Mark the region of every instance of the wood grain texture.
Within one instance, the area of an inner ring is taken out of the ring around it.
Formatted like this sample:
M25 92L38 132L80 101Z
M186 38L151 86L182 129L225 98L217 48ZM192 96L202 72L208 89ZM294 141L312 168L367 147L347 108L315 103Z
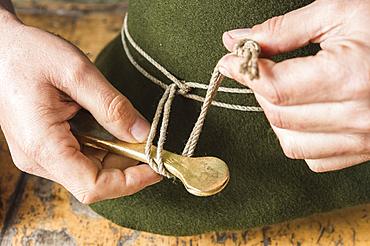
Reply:
M4 227L4 218L8 217L7 225L0 239L0 245L172 245L342 245L370 245L370 204L314 216L274 225L244 231L212 233L190 237L172 237L156 235L123 228L112 223L91 211L88 207L80 204L61 186L43 179L31 176L20 179L21 173L13 166L8 149L4 141L0 140L0 229ZM127 8L125 4L117 4L100 5L90 4L34 3L21 1L18 5L18 12L21 18L25 23L45 29L58 34L69 40L81 48L91 59L95 58L101 48L117 34L122 22L122 12Z

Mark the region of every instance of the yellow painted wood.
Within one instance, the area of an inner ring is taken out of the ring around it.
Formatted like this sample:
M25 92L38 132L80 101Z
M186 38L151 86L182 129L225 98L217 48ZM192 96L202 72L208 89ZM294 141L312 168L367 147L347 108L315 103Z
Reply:
M27 179L25 189L11 224L1 242L5 245L146 245L370 245L370 204L319 215L315 215L305 218L270 226L243 231L216 233L211 233L189 237L169 237L140 232L120 227L97 215L86 206L80 204L61 186L37 177L29 176ZM26 23L43 28L61 35L76 44L93 59L101 48L118 32L122 19L120 12L125 6L120 5L117 12L117 7L86 5L68 5L45 3L43 7L49 7L51 11L38 11L31 2L21 6L19 13L21 17ZM14 189L15 182L19 174L12 166L11 160L6 146L1 144L0 161L0 189L7 191L1 201L6 201ZM63 10L55 11L59 8Z

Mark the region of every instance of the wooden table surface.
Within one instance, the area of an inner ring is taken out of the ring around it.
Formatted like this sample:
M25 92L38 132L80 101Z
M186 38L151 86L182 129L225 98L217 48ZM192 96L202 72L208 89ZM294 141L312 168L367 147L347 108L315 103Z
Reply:
M370 245L370 204L319 215L314 215L306 218L244 231L211 233L189 237L170 237L141 232L123 228L112 223L96 214L87 207L76 201L63 187L47 180L24 174L17 170L12 163L4 138L0 131L0 245L185 245L313 245ZM48 1L17 1L18 14L25 23L45 29L63 36L81 48L91 59L95 58L101 48L119 32L123 14L127 7L126 3L116 4L84 4L72 3L68 4Z

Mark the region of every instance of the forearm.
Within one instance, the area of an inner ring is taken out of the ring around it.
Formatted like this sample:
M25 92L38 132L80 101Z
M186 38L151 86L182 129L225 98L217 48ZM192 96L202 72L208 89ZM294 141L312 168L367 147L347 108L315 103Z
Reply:
M5 10L14 14L15 14L15 11L12 3L11 0L0 0L0 11L3 12L1 11Z

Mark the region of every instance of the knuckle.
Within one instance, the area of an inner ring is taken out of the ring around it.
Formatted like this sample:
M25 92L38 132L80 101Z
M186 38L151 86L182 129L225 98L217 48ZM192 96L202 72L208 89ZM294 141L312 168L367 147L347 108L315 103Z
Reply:
M35 174L37 170L37 168L32 165L28 164L26 161L18 159L13 157L13 162L20 171L31 174Z
M256 31L258 31L261 33L266 33L270 38L273 37L272 41L273 40L276 40L277 37L281 37L282 28L285 22L286 16L287 15L279 15L281 16L276 16L271 18L267 20L263 23L255 26ZM276 48L278 53L282 53L282 49L278 47L281 42L276 42Z
M284 153L288 158L293 159L305 159L304 151L296 144L292 138L288 137L284 138L282 138L280 139L280 143Z
M285 120L283 118L280 111L278 110L276 110L270 107L264 107L264 111L269 121L273 126L283 129L289 129L289 125L291 125Z
M64 157L67 156L72 158L80 154L80 149L73 146L67 146L66 143L68 143L64 140L60 140L62 141L59 141L60 146L56 145L57 146L53 147L55 150L53 154L57 157L58 156Z
M141 186L141 180L140 178L136 178L132 180L129 175L127 176L126 177L125 173L118 169L117 169L113 171L114 179L118 181L120 184L124 184L124 188L120 190L119 194L116 195L119 196L126 196L131 195L135 193L135 190L131 187L133 187L133 184Z
M349 114L348 121L347 123L349 127L348 128L356 132L362 132L369 133L370 131L370 105L361 106L361 105L357 107L354 104L354 106Z
M266 21L268 23L266 23L267 25L266 26L269 32L272 36L275 36L275 34L279 34L280 31L282 26L283 26L284 18L285 18L284 15L279 15L281 16L276 16Z
M362 78L362 82L366 84L368 86L367 89L369 89L367 92L369 92L370 91L370 88L369 88L370 86L370 63L368 63L364 68L364 72Z
M370 115L365 115L361 116L357 116L358 119L353 122L355 122L353 127L355 131L360 132L370 132Z
M93 203L99 201L99 198L95 192L85 192L87 193L76 194L74 195L77 200L83 204L88 205Z
M98 175L99 177L94 180L90 180L88 183L84 184L84 189L78 191L72 192L78 201L84 204L89 204L103 200L115 198L123 196L131 195L135 193L135 189L130 186L129 181L121 170L117 169L112 169L109 175ZM116 185L119 184L119 189ZM136 184L138 182L135 180ZM111 181L114 180L114 183Z
M20 146L25 154L27 156L31 159L36 161L40 160L40 158L42 151L45 148L42 148L42 143L39 142L29 138L25 138L23 141L21 146Z
M59 157L67 157L67 156L72 158L77 156L80 152L80 146L76 139L72 138L68 135L64 136L65 135L59 135L59 132L51 132L46 135L50 140L50 141L47 140L43 142L39 149L39 155L37 160L41 163L43 163L50 160L54 160Z
M353 99L354 100L362 98L368 98L370 94L370 83L361 83L359 80L358 83L346 83L346 85L343 91L347 91L347 95L343 95L349 99Z
M370 140L368 135L362 134L358 136L357 137L357 144L355 144L356 146L357 152L361 154L368 153L370 152Z
M325 8L325 17L332 19L332 17L336 17L338 19L337 21L341 20L342 18L346 16L347 12L351 9L353 9L357 7L355 6L360 4L353 4L354 1L342 1L322 0L318 0L314 3L318 5L319 5L321 9ZM350 4L352 8L348 8L348 4Z
M97 191L96 183L93 181L92 181L85 184L79 186L83 187L85 188L80 188L74 189L72 188L71 192L77 200L83 204L91 204L93 203L101 200L101 197L100 197L98 192Z
M40 167L36 165L35 164L34 162L26 159L20 158L19 158L17 154L12 154L12 160L14 164L20 171L31 174L36 174L40 171Z
M349 51L347 46L341 45L337 45L334 47L324 47L325 51L319 51L316 55L317 60L317 64L312 67L314 73L323 75L330 79L331 81L342 82L347 80L349 75L352 73L348 65L348 60L338 60L338 53L345 57L345 56L352 57L348 53ZM342 84L336 84L340 87ZM342 86L346 85L344 84ZM322 44L325 45L327 44ZM350 89L352 88L347 88Z
M370 94L370 63L366 64L361 57L359 57L352 63L357 63L352 66L359 72L354 73L349 70L353 69L354 68L349 68L343 65L343 70L346 69L347 71L346 75L345 76L345 77L341 79L347 81L345 90L346 88L350 93L351 99L355 99L362 98L368 99Z
M272 104L282 106L287 104L288 102L286 92L283 90L276 84L272 82L270 82L270 86L265 90L266 95L266 99Z
M369 84L367 80L366 82L362 79L364 73L363 58L359 57L354 57L356 56L353 51L353 45L350 47L346 45L339 44L329 48L324 52L319 52L317 56L319 59L318 65L314 67L315 74L321 74L331 81L335 83L338 90L342 92L344 99L353 98L357 95L358 96L365 93L369 94ZM349 57L346 59L338 59L338 56Z
M75 83L83 83L84 79L86 75L89 71L91 66L86 60L84 57L76 56L71 56L74 57L70 59L69 64L68 75L69 73L69 81L73 81Z
M326 8L326 12L330 15L328 16L342 16L347 13L346 12L348 9L346 2L351 2L349 1L335 1L325 0L321 0L321 2L325 3ZM353 6L352 4L351 6Z
M134 119L131 109L131 104L127 98L122 95L112 95L110 96L106 96L105 103L104 102L105 108L106 116L105 118L107 123L112 123L123 120L129 123L133 123Z
M55 112L55 110L53 110L52 105L49 105L41 103L34 106L35 113L36 113L38 117L34 120L38 121L42 121L41 120L50 118Z
M328 170L325 167L322 162L315 160L306 160L306 162L311 171L315 172L316 173L320 173L325 172Z

